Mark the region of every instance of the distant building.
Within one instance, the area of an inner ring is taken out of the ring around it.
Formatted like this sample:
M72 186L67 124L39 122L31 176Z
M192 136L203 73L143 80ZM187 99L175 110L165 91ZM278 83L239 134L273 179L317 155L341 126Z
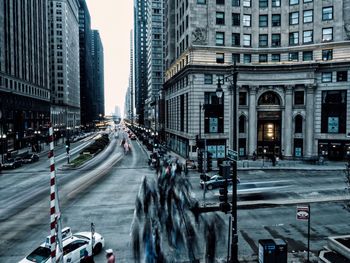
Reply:
M50 76L51 98L51 120L55 129L64 130L74 130L80 126L80 99L79 46L79 0L48 0L49 10L48 15L49 23Z
M134 0L134 43L135 79L135 105L137 118L139 123L143 126L145 119L144 115L145 109L145 101L147 98L147 4L148 0Z
M131 103L130 105L131 99L130 101L131 94L131 90L129 86L128 86L125 96L124 110L124 114L123 118L129 120L131 120L131 113L130 108L131 110Z
M91 51L93 62L93 98L92 106L93 116L94 120L99 120L100 117L105 115L105 111L104 88L104 56L103 47L99 32L98 30L92 30L92 46Z
M164 86L165 106L165 124L168 146L183 156L197 156L196 135L206 138L206 150L212 152L213 158L220 162L226 158L226 147L231 147L233 138L230 139L231 127L238 129L238 153L241 158L250 158L255 152L259 155L274 155L289 158L303 158L323 155L331 159L343 159L350 151L350 140L347 136L350 131L350 95L349 91L350 41L350 0L329 1L303 0L267 0L255 1L251 0L237 1L180 0L176 1L167 0L166 35L166 77ZM233 102L229 89L231 82L224 77L233 73L233 62L237 62L238 80L238 109L237 126L233 124L230 114ZM224 91L223 99L218 99L215 94L219 81Z
M80 93L81 115L81 124L85 126L89 126L93 124L94 116L92 106L95 98L94 93L93 76L94 76L92 55L91 51L92 47L92 39L91 20L89 11L85 0L80 0L79 17L79 46L80 54L79 58L80 66Z
M27 146L27 144L32 142L35 131L41 131L43 136L46 134L49 121L50 111L50 98L48 56L49 58L48 48L47 1L40 1L28 0L25 5L19 1L0 1L0 116L0 120L1 152L6 150L10 151Z
M121 118L121 114L120 107L119 106L115 106L114 113L114 114L117 118Z

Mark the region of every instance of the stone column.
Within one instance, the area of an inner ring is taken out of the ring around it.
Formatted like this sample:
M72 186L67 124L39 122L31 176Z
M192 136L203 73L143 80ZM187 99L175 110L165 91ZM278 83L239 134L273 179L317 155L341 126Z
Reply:
M313 155L314 134L314 91L316 87L316 86L312 84L306 86L306 120L305 141L305 150L304 152L306 157L309 157Z
M292 142L293 122L292 109L292 105L293 95L292 97L293 91L293 87L292 85L288 85L285 89L285 105L284 118L285 128L284 126L285 132L281 135L283 136L284 134L284 138L282 139L284 147L284 154L287 158L292 156Z
M251 156L253 155L253 152L257 150L257 120L256 101L256 97L257 87L255 86L250 86L249 91L249 114L248 118L249 126L248 124L249 142L248 140L249 150L248 155Z

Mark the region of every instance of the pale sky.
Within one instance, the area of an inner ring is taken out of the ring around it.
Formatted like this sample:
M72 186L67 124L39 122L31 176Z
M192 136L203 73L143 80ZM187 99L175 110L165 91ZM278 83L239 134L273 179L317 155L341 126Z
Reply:
M130 53L130 31L133 27L133 0L86 0L90 12L92 29L97 29L100 33L104 49L104 72L105 94L105 112L108 116L112 112L114 112L114 108L117 104L123 114L124 108L124 100L129 81Z

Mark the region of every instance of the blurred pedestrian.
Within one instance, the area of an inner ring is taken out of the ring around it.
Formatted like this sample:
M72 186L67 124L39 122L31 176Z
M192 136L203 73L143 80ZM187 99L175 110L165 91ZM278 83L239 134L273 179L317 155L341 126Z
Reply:
M117 262L115 260L115 256L113 250L114 249L107 249L106 252L107 263L113 263Z

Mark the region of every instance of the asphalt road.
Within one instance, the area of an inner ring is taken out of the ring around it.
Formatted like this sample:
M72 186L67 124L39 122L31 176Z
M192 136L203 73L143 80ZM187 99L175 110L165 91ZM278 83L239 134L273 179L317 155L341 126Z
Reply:
M95 225L95 229L105 237L106 248L113 248L117 253L117 262L132 262L130 229L134 213L135 199L144 176L154 177L154 171L147 166L146 156L136 142L132 141L132 153L124 157L118 142L114 139L108 148L81 170L58 170L57 174L60 187L60 197L63 226L70 226L74 232L89 230L92 221ZM243 198L238 212L239 252L241 258L256 258L259 239L274 238L282 238L288 241L288 252L298 252L306 250L307 238L307 223L296 220L296 204L301 201L322 199L331 200L335 196L344 195L341 173L280 172L248 171L240 174L241 181L274 180L292 180L291 186L281 192L260 195L256 197ZM42 164L35 168L28 167L25 169L0 175L0 262L17 262L40 244L49 233L49 174L46 170L46 164ZM311 249L315 254L326 244L325 236L349 233L350 213L344 209L342 202L329 201L320 203L316 202L311 204ZM198 173L191 171L189 175L193 188L193 195L202 202L203 193L199 186ZM226 236L221 236L218 258L226 258ZM211 191L206 194L207 203L213 203L217 201L216 191ZM95 262L105 262L104 255L101 254L95 258ZM30 197L24 202L18 197L18 192ZM220 214L227 223L229 215ZM34 175L40 180L33 180Z

